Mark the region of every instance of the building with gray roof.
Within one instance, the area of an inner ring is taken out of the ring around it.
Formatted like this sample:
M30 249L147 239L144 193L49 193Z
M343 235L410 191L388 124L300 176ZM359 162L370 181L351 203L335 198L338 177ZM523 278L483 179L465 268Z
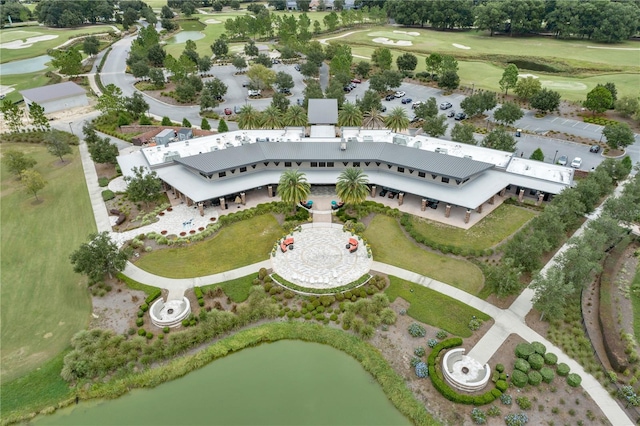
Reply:
M65 82L63 83L49 85L31 89L22 90L20 92L24 99L26 105L30 108L34 102L44 108L44 113L50 113L88 105L89 104L85 89L73 82Z

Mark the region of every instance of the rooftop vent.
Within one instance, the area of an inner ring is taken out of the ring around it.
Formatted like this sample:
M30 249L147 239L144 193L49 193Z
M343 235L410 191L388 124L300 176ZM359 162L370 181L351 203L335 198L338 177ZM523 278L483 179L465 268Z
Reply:
M340 150L342 151L346 151L347 146L345 142L342 142L340 145Z

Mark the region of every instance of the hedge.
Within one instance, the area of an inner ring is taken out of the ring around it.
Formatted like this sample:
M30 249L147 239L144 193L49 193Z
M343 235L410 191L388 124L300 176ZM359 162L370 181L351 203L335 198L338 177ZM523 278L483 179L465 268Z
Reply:
M528 361L531 368L535 370L539 370L543 367L544 363L544 359L541 354L535 353L528 357Z
M557 355L554 354L549 352L544 355L544 360L545 364L550 365L555 365L557 362Z
M559 363L556 369L557 374L560 376L567 376L570 372L570 368L567 364L563 363Z
M194 293L196 297L196 298L201 299L203 298L203 293L201 288L197 286L195 286L194 289Z
M115 198L115 193L114 195L113 191L107 189L107 190L102 191L102 195L103 201L107 201L111 200Z
M126 284L129 288L145 292L147 296L145 300L145 303L150 306L152 302L156 299L161 296L162 292L160 288L155 287L140 283L128 277L121 273L119 273L115 276L122 282Z
M572 387L576 387L580 386L581 382L581 378L578 374L574 373L570 373L569 375L568 373L566 380L567 380L567 384Z
M535 351L535 353L536 353L542 356L543 355L546 353L546 349L545 345L539 342L535 341L531 343L531 345Z
M453 402L471 405L485 405L490 403L503 394L497 387L481 395L477 395L459 394L446 383L439 368L437 368L436 362L441 351L462 345L462 339L458 337L444 340L436 345L428 356L429 375L435 388L447 399Z
M514 385L515 386L521 388L525 386L528 382L528 376L523 372L519 370L514 370L511 376L511 381Z
M531 344L527 343L521 343L516 346L515 351L515 355L519 358L521 358L526 360L529 356L535 352L534 348Z

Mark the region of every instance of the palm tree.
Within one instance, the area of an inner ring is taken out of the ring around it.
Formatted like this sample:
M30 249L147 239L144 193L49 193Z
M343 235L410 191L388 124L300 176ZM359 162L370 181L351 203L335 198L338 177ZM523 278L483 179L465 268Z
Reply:
M277 107L273 106L268 106L262 113L262 123L261 127L265 129L277 129L283 127L283 117L281 111Z
M303 172L299 172L298 170L293 169L283 172L279 180L278 191L280 197L284 202L292 205L295 213L296 206L299 202L307 199L310 193L310 185L307 181L306 176Z
M352 103L344 103L339 113L338 118L338 126L343 127L360 127L362 124L362 113L356 105Z
M244 105L241 109L238 115L238 127L243 130L258 129L260 126L262 120L261 116L262 114L258 111L251 105Z
M285 112L284 122L287 126L298 127L303 127L307 126L308 122L307 115L305 109L298 105L294 105L289 107L286 113Z
M339 196L344 203L353 205L361 203L366 199L369 193L368 178L361 168L348 168L343 171L337 179L336 188L337 195Z
M372 109L364 113L363 123L363 127L372 129L376 128L378 129L384 126L384 122L385 118L378 109L372 108Z
M408 128L409 120L406 111L401 107L395 107L385 119L385 126L394 132L398 132Z

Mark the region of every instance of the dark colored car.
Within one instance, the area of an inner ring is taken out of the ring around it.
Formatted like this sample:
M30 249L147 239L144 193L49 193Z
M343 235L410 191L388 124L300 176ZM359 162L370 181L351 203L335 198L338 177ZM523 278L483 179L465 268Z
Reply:
M284 89L279 89L279 93L281 93L285 94L290 95L291 93L290 89L286 88L282 88Z
M294 67L294 68L296 71L300 71L301 69L300 65L298 64L297 63Z
M233 112L231 108L225 108L224 110L224 114L227 115L232 115Z
M344 86L343 90L346 92L350 92L352 90L350 86Z
M467 116L464 112L460 112L456 114L455 113L454 119L459 121L467 118Z
M392 94L388 95L385 98L386 101L391 101L395 99L395 96Z
M427 201L427 205L428 207L433 209L437 209L439 202L439 200L438 200L427 198L426 201Z
M412 99L410 98L403 98L401 102L403 104L408 104L412 102Z
M385 197L386 196L388 191L386 189L382 189L380 193L378 194L382 197Z
M601 147L598 145L592 145L589 151L592 153L598 153L600 151Z
M385 105L381 105L380 112L385 112L387 111L387 107Z

